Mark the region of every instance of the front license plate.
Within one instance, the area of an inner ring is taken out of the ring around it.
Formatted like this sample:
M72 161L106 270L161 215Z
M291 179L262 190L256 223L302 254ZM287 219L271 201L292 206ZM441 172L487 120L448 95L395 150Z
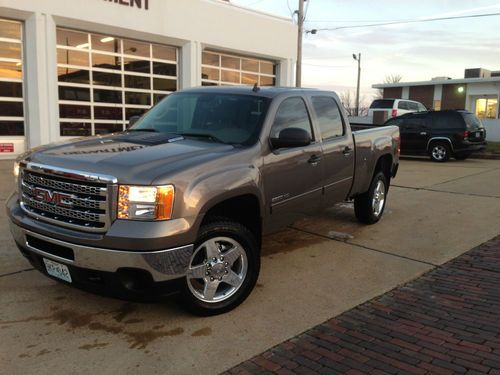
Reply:
M72 283L72 279L69 270L67 266L50 260L44 258L43 260L48 274L52 276L60 279L65 281L69 283Z

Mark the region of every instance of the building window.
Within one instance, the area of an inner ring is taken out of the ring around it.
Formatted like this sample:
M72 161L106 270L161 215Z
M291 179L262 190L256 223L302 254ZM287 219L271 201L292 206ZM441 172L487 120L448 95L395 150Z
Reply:
M208 51L204 51L202 55L202 86L227 85L253 85L256 83L260 86L272 86L276 85L276 64L270 61L226 54Z
M23 57L22 24L19 22L0 19L0 136L24 136L24 112L23 89Z
M59 93L60 136L85 136L123 131L127 128L130 117L143 114L154 104L178 88L178 52L176 47L154 44L103 35L57 28L57 61Z
M476 100L476 116L482 119L496 119L498 110L498 98L481 98Z

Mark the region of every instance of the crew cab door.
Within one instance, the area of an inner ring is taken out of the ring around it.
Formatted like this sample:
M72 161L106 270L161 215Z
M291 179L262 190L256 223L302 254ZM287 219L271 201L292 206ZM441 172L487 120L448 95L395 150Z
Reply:
M324 201L327 207L345 200L351 189L354 172L354 165L355 155L354 144L352 136L341 113L338 103L333 96L319 95L310 97L315 119L322 141L323 159L322 164L324 179Z
M315 212L320 206L322 202L322 152L320 143L316 140L312 127L309 111L303 98L298 96L286 98L280 103L275 115L269 134L269 138L277 138L282 130L289 128L298 128L303 129L310 133L312 141L308 146L291 148L271 149L263 160L262 175L267 209L269 210L268 221L266 225L270 231L280 228L293 222L305 214Z

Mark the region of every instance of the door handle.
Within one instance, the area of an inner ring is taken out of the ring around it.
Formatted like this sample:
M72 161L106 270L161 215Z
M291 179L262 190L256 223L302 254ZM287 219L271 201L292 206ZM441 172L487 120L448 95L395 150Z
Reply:
M321 156L315 155L313 155L309 158L308 163L314 166L316 166L317 165L320 160L321 162Z
M420 135L424 135L423 136L427 135L427 132L420 132Z
M343 151L343 153L345 156L349 156L353 150L351 147L347 146L346 146Z

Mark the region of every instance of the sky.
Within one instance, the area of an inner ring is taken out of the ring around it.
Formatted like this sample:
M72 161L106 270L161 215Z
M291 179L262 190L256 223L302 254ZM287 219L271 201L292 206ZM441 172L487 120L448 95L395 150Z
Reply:
M357 76L357 62L353 60L352 53L362 53L361 91L368 101L377 91L370 88L374 84L383 82L387 75L401 75L403 82L428 80L435 77L463 78L465 68L483 68L500 71L500 16L491 17L384 26L371 28L358 28L339 30L320 30L315 36L307 32L304 37L303 70L303 86L330 89L340 92L355 91ZM500 13L500 1L429 0L411 1L383 0L308 0L309 7L305 26L306 30L359 25L382 22L492 13ZM230 0L234 4L290 18L292 11L298 8L298 0Z

